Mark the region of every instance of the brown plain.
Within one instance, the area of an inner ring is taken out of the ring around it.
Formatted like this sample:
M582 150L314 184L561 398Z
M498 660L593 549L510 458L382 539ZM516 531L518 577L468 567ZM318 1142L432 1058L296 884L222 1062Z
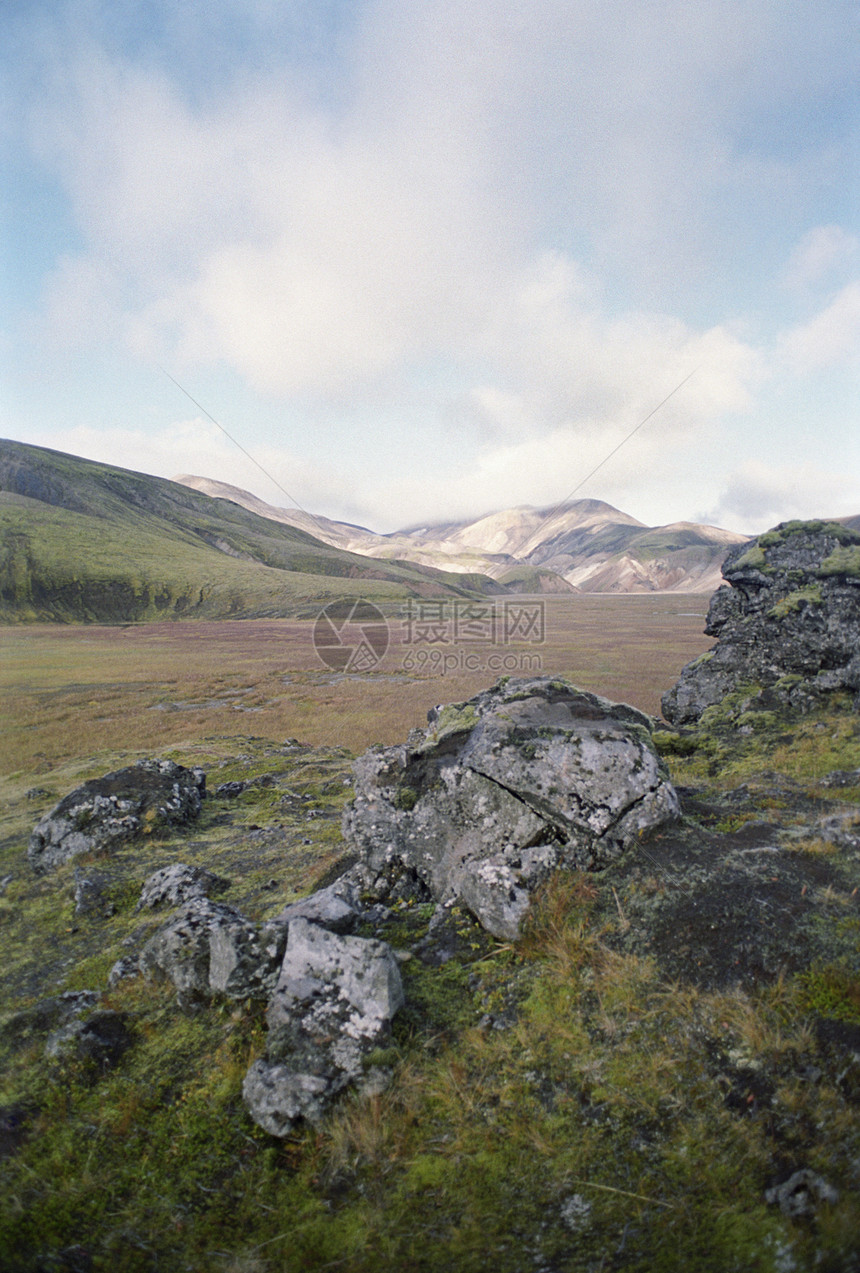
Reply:
M686 594L546 597L546 633L542 644L431 646L405 643L406 626L395 612L390 618L391 645L383 661L367 674L338 674L325 667L313 649L313 620L277 620L168 623L118 627L39 625L3 628L0 634L4 710L0 730L0 757L5 777L45 774L77 758L159 752L212 736L249 735L280 741L292 737L314 745L342 746L357 754L373 743L402 742L411 728L424 723L431 705L464 700L504 675L556 674L605 696L659 715L661 694L674 683L683 666L712 644L702 633L708 597ZM438 674L439 660L447 655L445 675Z

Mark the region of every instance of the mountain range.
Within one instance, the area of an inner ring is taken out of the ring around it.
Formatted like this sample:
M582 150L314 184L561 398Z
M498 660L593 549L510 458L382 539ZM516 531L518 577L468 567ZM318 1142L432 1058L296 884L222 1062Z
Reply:
M328 602L360 595L384 607L411 597L475 598L503 593L604 592L712 592L721 582L720 567L728 549L747 538L727 530L685 522L651 528L602 501L587 498L548 508L514 507L469 520L433 523L381 534L361 526L273 506L245 490L206 478L184 475L169 481L19 442L0 440L0 621L126 622L167 618L315 617ZM860 517L840 519L860 528Z
M181 474L173 480L214 497L228 500L268 518L307 530L330 544L379 559L397 559L459 573L482 573L510 588L534 592L582 591L619 593L661 591L709 593L721 584L720 566L728 549L748 537L728 530L686 522L651 528L601 500L583 499L544 508L521 506L492 513L476 519L417 526L382 535L358 526L269 505L240 488L202 477Z

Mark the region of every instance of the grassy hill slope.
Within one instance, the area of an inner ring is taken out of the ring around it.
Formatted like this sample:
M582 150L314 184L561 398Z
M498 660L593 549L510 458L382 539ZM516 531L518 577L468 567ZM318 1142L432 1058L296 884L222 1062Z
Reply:
M191 1269L204 1273L457 1273L612 1270L618 1273L813 1273L857 1273L860 1221L856 1204L860 1033L858 964L858 721L848 702L803 717L761 712L754 730L735 700L693 730L655 735L683 795L685 818L596 875L560 874L537 900L526 939L515 947L491 939L455 908L455 953L438 965L413 953L427 935L434 906L398 901L386 922L385 937L399 953L407 1003L377 1061L391 1072L387 1089L347 1096L321 1123L276 1141L251 1122L242 1103L242 1076L266 1043L263 1002L222 1000L185 1013L171 986L130 977L107 991L108 973L118 956L137 951L170 914L135 910L142 883L155 868L181 860L232 880L222 899L259 923L343 868L340 808L351 795L347 752L241 736L190 742L171 756L209 771L209 793L195 827L143 837L108 856L66 864L48 876L35 876L25 858L26 837L37 819L76 782L137 757L83 758L47 774L18 775L0 820L0 913L6 938L0 1029L0 1264L11 1273ZM49 1049L69 991L103 991L99 1007L122 1015L133 1043L109 1065ZM79 876L90 882L97 902L80 905Z
M172 482L16 442L0 443L0 621L133 621L180 617L220 618L300 614L309 605L357 592L381 602L407 596L468 596L495 588L481 576L451 577L440 571L398 562L379 563L327 545L300 529L272 522L226 500L215 499Z

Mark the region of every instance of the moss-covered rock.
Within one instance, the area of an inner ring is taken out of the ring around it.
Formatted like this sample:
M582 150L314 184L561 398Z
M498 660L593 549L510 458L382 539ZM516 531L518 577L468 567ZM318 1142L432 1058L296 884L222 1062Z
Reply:
M719 589L712 598L705 631L718 638L718 645L684 669L678 683L663 697L663 714L675 725L697 721L710 706L723 701L743 681L753 681L773 690L783 705L809 710L831 694L848 690L860 698L860 535L839 523L813 522L788 522L759 537L753 545L731 551L723 564L723 574L729 586Z

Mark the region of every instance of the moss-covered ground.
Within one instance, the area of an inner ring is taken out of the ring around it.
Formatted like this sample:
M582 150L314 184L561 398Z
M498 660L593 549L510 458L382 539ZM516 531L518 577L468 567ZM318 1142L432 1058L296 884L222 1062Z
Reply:
M68 989L104 990L114 959L136 948L163 916L135 911L140 882L168 860L201 864L232 881L222 898L259 920L335 873L344 851L338 816L350 793L350 756L343 748L214 733L161 752L207 770L209 791L199 822L170 837L139 841L111 857L75 865L102 885L103 906L85 915L74 910L75 866L35 878L22 858L28 832L39 815L76 782L133 758L129 751L57 759L51 771L9 779L0 846L3 1000L0 1021L0 1267L11 1271L180 1270L258 1273L496 1270L507 1273L619 1270L783 1273L857 1270L860 1247L860 790L851 780L860 763L860 720L846 701L794 718L758 710L753 686L691 731L660 731L656 738L683 796L684 819L600 874L558 876L535 902L523 942L513 946L490 939L463 913L452 916L452 958L435 965L414 953L401 964L407 999L382 1060L394 1073L383 1094L343 1099L322 1125L277 1142L251 1123L240 1100L244 1070L265 1046L263 1004L226 1002L183 1014L169 988L131 978L107 993L102 1005L126 1013L134 1044L108 1069L44 1058L47 1027L36 1006ZM792 1217L767 1193L804 1168L830 1188ZM425 935L433 908L402 903L384 937L408 954ZM220 783L248 783L239 795L214 794Z

